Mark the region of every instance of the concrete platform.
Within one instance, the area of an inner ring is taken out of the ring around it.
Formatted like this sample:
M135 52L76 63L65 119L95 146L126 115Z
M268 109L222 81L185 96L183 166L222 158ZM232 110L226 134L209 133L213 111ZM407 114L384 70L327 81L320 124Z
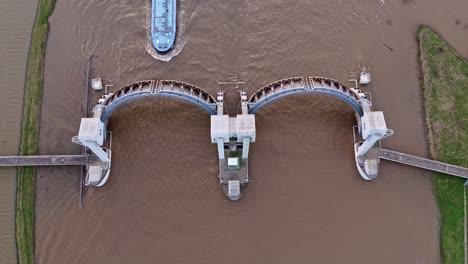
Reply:
M246 158L245 160L240 158L240 165L239 169L232 169L228 167L228 159L229 151L226 151L226 159L220 159L219 162L219 173L220 183L223 184L228 184L229 179L230 180L239 180L241 184L242 183L247 183L248 181L248 161Z
M227 198L232 201L236 201L240 199L243 193L247 186L249 180L248 177L248 159L242 159L242 150L233 151L225 150L225 154L226 158L219 160L219 175L220 185ZM234 186L237 184L239 195L234 196L230 195L229 186ZM229 167L228 160L229 157L235 157L239 159L238 163L233 169L232 163ZM235 185L234 182L238 182Z

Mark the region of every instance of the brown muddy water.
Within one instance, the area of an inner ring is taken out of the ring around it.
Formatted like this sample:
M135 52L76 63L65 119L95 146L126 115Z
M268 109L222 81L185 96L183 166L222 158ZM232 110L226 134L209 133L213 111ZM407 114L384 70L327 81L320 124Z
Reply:
M10 0L0 0L0 116L0 155L17 155L20 136L20 130L22 111L24 88L25 74L30 41L31 32L35 16L37 1L25 0L12 1ZM0 168L0 263L16 263L15 218L16 176L16 168Z
M78 206L79 169L71 168L40 169L38 173L37 204L36 258L39 263L303 263L439 263L438 236L438 212L432 190L431 173L408 167L382 162L380 179L370 183L361 181L354 167L352 145L353 114L347 105L327 97L311 96L287 99L266 108L257 114L257 142L251 147L250 170L251 182L244 197L237 204L227 201L218 187L216 147L209 141L209 116L202 111L185 103L168 100L144 100L123 106L111 118L110 128L113 132L113 167L110 180L103 188L87 191L83 209ZM346 82L359 65L372 67L373 83L364 89L371 92L375 108L385 112L388 126L397 133L383 142L385 147L422 156L427 154L421 110L418 77L416 31L419 24L427 24L439 32L464 56L468 56L467 1L296 1L292 4L286 1L180 1L184 29L183 48L168 62L156 61L147 51L147 24L149 1L83 1L59 0L50 21L51 27L47 51L40 151L44 153L79 153L79 147L69 142L78 131L87 57L94 54L93 75L103 77L105 83L120 86L141 79L175 79L195 84L213 93L219 88L215 81L234 80L245 81L249 93L272 81L293 76L326 76ZM233 87L228 87L226 97L231 115L236 113L238 93Z

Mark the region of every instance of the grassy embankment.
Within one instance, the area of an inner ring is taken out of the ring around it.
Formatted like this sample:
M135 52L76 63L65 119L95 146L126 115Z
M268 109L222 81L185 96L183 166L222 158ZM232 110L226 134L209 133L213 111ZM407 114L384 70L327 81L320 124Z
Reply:
M38 9L35 22L32 33L32 37L27 67L22 125L20 151L20 155L30 155L37 154L40 122L40 117L43 83L43 72L45 52L48 30L48 19L52 12L55 4L55 0L39 0ZM35 183L35 169L31 167L18 168L17 177L17 186L16 233L18 256L19 264L34 263L34 213Z
M419 30L417 36L420 48L419 57L422 75L422 93L424 97L424 107L427 125L431 156L437 160L461 166L468 167L468 63L438 35L423 25ZM433 179L434 191L437 197L441 215L440 228L440 246L442 258L445 264L458 263L464 263L464 180L462 179L438 173Z

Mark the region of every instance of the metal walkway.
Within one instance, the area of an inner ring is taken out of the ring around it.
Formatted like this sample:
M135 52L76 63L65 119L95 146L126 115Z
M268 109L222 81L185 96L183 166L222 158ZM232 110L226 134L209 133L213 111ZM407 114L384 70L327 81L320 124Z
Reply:
M429 170L443 173L468 179L468 168L465 168L436 161L415 156L398 152L385 149L379 149L379 158L400 163L421 168Z
M77 166L84 165L88 164L88 155L42 155L40 156L0 156L0 167L8 167L31 166Z

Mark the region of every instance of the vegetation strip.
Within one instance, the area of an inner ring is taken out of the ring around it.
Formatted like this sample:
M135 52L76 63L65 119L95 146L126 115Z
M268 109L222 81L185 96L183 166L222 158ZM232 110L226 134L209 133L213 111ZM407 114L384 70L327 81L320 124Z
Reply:
M20 147L20 155L30 155L37 154L38 150L38 145L43 82L43 72L46 44L48 32L48 19L52 12L55 4L55 0L39 0L39 4L35 22L32 32L32 37L27 67L26 78L23 113L21 142ZM19 167L17 174L17 186L16 233L18 256L19 264L34 263L34 220L35 176L35 169L31 167Z
M426 120L430 150L432 158L445 162L461 166L468 167L468 63L438 35L427 27L423 26L418 30L417 37L419 44L419 60L422 76L422 94L424 98L424 109ZM442 259L445 264L458 263L464 263L464 206L464 180L439 173L433 179L434 192L437 197L440 210L440 246Z

